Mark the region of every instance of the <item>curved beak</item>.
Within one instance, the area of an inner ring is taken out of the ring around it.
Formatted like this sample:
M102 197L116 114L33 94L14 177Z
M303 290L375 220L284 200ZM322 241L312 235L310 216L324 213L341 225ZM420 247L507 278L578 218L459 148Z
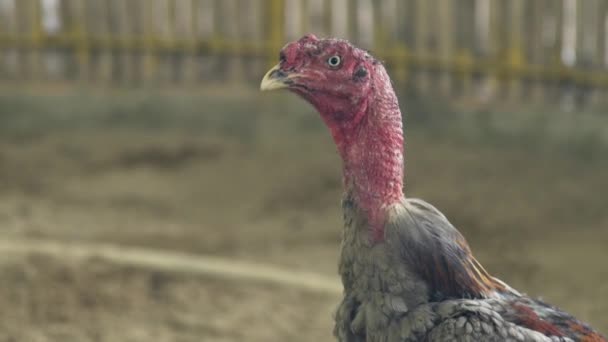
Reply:
M268 71L263 78L260 86L260 90L265 91L287 88L294 83L293 78L298 74L291 74L284 71L280 69L280 64L277 64Z

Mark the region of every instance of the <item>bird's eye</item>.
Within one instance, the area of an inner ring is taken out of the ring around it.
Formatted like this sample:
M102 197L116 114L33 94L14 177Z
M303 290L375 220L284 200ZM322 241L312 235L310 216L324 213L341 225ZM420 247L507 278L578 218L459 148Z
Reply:
M335 68L339 66L341 62L341 60L340 56L335 55L328 58L327 62L330 67Z

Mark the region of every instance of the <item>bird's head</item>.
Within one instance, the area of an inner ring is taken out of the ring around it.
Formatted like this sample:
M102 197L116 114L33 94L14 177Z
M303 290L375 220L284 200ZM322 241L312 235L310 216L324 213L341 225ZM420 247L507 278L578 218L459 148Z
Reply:
M261 83L261 90L287 89L301 96L315 107L329 128L343 160L344 185L353 193L359 207L367 212L369 223L373 231L374 240L381 239L384 216L384 208L403 199L403 145L402 122L398 101L384 66L367 52L352 45L348 41L337 39L320 39L310 34L288 44L280 51L280 62L266 73Z
M373 80L377 67L383 68L379 62L372 57L365 51L355 47L345 40L335 39L319 39L311 33L296 41L289 43L281 50L278 64L267 72L261 83L261 90L287 89L299 95L312 104L319 112L330 128L345 128L340 126L352 125L360 120L366 108L373 86Z

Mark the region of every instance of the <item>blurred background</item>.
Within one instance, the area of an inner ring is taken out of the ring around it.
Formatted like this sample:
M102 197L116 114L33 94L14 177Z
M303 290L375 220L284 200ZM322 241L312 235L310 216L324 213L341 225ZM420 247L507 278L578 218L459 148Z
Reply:
M397 89L405 117L407 148L406 194L433 202L462 231L486 269L518 289L562 307L606 333L608 329L608 210L606 199L608 187L608 0L145 0L0 0L0 308L0 341L190 341L292 341L331 340L332 316L339 292L200 272L189 272L175 259L175 269L120 261L120 251L144 248L161 256L177 253L194 262L207 255L234 263L247 262L293 273L317 275L338 287L337 263L341 229L341 166L329 136L313 109L293 95L258 93L259 81L269 67L277 62L280 47L307 32L350 39L385 61ZM117 246L111 259L88 252L101 245ZM53 254L40 243L56 244Z

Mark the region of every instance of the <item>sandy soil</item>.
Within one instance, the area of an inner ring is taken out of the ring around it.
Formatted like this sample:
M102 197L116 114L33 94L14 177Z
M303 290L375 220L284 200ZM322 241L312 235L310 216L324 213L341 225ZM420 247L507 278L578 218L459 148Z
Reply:
M329 138L312 110L300 102L272 96L261 99L255 96L199 98L170 96L159 105L147 95L137 100L121 100L115 103L98 96L76 105L76 98L35 98L35 105L0 102L3 124L0 137L0 234L6 238L28 238L111 243L215 255L282 266L335 276L340 232L340 165ZM607 160L585 159L505 144L463 142L438 135L432 126L416 127L414 123L408 129L406 190L411 196L422 197L439 207L469 240L476 255L488 270L522 291L541 297L585 319L604 332L608 332L608 251L608 213L603 189L608 189ZM7 254L0 263L0 341L186 341L295 341L328 340L331 336L331 317L336 297L284 287L124 267L98 260L64 261L36 254L25 257Z

